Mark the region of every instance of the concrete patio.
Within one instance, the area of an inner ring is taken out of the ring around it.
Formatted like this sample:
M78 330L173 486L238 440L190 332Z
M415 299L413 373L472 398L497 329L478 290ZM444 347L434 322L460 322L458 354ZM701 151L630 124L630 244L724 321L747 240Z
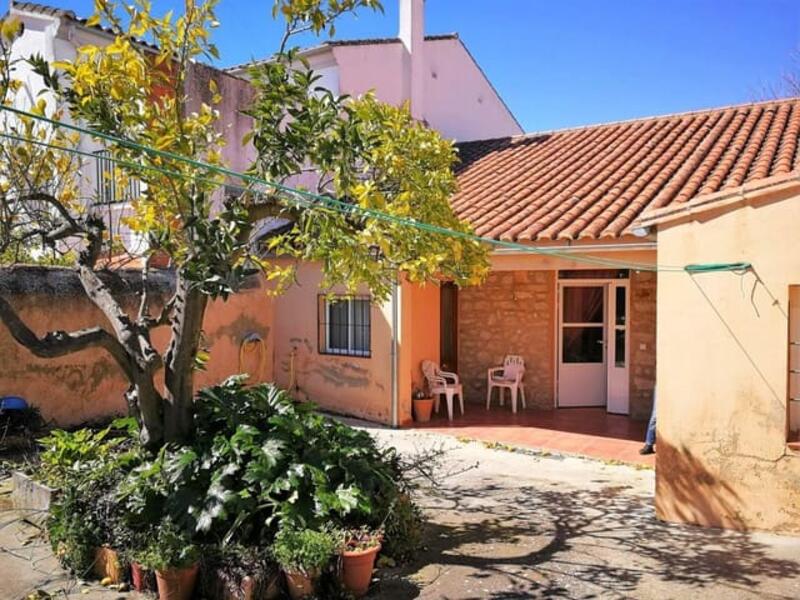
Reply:
M479 404L466 404L463 417L457 409L453 421L447 421L446 411L442 405L438 415L434 414L429 423L415 423L414 428L458 437L573 455L650 467L655 467L655 456L641 456L638 452L643 444L647 423L633 420L625 416L608 414L603 408L576 408L548 410L519 408L517 414L513 414L508 404L500 408L495 402L490 410Z

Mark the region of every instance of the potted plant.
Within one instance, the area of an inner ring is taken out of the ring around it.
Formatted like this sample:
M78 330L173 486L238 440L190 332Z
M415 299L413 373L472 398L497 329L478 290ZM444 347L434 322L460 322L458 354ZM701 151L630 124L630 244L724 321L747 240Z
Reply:
M276 536L273 547L273 555L284 571L290 596L295 600L308 597L314 593L316 582L323 568L328 564L335 553L338 545L335 536L329 532L287 527L280 530Z
M414 419L418 422L426 422L430 421L434 401L433 397L426 397L425 392L420 389L416 389L412 395Z
M376 557L381 548L382 532L364 527L363 528L345 531L341 556L341 578L343 586L356 597L361 597L367 593L372 577Z
M280 597L280 572L269 551L259 546L244 546L233 544L217 548L210 556L204 556L201 595L219 600L275 600Z
M159 600L189 600L193 594L199 567L199 552L197 547L191 543L189 537L170 522L165 521L158 527L154 538L142 552L135 554L133 562L142 567L155 571Z

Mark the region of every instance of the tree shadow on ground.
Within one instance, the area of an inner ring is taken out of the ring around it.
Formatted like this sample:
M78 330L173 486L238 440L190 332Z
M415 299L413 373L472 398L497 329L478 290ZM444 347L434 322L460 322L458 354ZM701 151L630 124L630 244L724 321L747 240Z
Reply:
M770 556L770 548L746 533L659 522L648 497L633 495L623 486L581 491L566 491L525 486L497 486L496 479L486 478L483 484L472 482L469 487L450 486L423 502L431 521L426 548L414 564L381 578L374 597L413 598L421 594L439 598L500 598L541 597L555 598L640 597L640 585L659 597L680 597L710 589L733 594L758 591L758 586L765 580L788 580L800 576L800 561L781 560Z

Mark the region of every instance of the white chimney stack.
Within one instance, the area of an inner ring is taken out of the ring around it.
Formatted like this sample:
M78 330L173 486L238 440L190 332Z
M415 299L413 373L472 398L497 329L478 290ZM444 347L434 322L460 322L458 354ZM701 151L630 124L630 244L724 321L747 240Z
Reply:
M406 97L410 102L411 113L414 118L420 120L424 119L424 45L425 41L424 22L424 0L399 0L399 37L405 48L404 65L405 89Z

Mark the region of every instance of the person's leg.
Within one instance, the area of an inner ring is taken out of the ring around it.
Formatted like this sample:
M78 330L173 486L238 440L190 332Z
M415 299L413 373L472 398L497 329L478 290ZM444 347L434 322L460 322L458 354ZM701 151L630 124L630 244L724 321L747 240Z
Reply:
M641 454L650 454L654 452L654 447L656 443L656 410L654 404L651 414L646 434L644 447L640 451Z

